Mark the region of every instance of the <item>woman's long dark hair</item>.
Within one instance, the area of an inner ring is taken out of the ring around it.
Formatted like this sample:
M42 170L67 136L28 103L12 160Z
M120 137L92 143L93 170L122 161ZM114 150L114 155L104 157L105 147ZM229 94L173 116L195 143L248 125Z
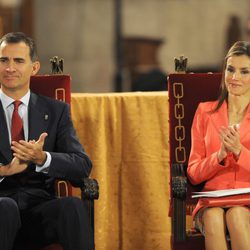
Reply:
M216 112L221 106L226 99L227 102L228 92L225 83L225 74L227 62L228 58L234 56L238 56L245 55L249 57L250 59L250 42L244 41L238 41L230 48L224 60L223 68L222 77L220 88L220 92L217 105L213 111L214 112Z

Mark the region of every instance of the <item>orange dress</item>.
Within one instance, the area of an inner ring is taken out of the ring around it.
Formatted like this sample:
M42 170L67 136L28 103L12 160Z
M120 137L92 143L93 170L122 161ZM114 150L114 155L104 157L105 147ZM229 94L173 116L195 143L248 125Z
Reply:
M200 103L196 111L193 122L191 132L192 137L190 154L187 172L191 183L195 185L200 183L205 182L203 191L209 191L227 189L246 188L250 188L250 105L248 106L247 111L240 126L240 140L242 145L242 149L238 160L235 159L232 153L228 153L228 154L224 161L224 165L220 165L218 161L217 154L220 148L221 143L219 139L219 131L222 126L227 127L228 125L228 119L227 104L225 101L217 112L211 113L209 112L216 107L217 101L215 102L208 102ZM207 206L215 206L219 204L227 206L234 205L250 205L250 193L243 196L240 195L220 198L200 198L193 213L193 217L200 208ZM217 203L213 201L216 199ZM242 196L245 199L241 199Z

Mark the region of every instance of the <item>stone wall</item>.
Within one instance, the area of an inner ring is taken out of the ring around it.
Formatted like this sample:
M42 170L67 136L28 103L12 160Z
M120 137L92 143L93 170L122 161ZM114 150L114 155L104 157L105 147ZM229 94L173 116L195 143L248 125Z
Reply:
M40 73L49 72L49 58L56 55L65 59L65 73L72 74L72 92L105 92L113 90L114 72L114 0L35 0L35 35L38 45L40 58L43 66ZM220 65L225 52L226 34L230 15L240 16L242 31L249 14L250 4L249 0L123 0L123 36L140 36L156 38L163 38L165 42L159 52L159 58L162 69L167 72L172 72L174 68L173 59L177 56L183 54L189 58L189 65L194 68L203 67L216 67Z

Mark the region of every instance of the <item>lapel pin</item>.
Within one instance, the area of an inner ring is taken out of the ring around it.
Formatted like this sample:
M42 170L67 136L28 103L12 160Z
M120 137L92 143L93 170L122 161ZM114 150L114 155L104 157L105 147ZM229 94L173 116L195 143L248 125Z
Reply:
M44 117L45 120L48 120L48 114L45 114Z

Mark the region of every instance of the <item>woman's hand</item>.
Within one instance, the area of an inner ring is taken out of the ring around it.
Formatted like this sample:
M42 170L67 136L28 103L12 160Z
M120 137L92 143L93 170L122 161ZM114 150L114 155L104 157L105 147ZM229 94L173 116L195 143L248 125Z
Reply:
M227 152L231 152L234 153L235 156L239 156L241 149L242 146L240 142L240 136L239 127L238 125L234 125L227 128L223 127L221 127L220 134L220 139L222 143L223 146Z
M223 143L221 143L221 146L219 150L217 155L218 159L218 160L220 163L223 162L223 161L226 157L227 156L227 152Z

